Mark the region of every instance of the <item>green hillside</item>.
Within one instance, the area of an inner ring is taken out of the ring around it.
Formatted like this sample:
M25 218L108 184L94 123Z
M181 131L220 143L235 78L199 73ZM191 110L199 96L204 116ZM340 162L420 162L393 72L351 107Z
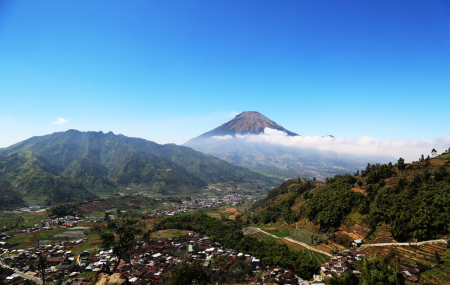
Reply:
M0 210L9 210L20 206L24 206L26 204L24 200L21 198L20 194L14 191L13 190L10 184L7 180L3 179L0 179Z
M325 234L331 237L333 232L342 239L350 240L359 237L371 242L408 241L420 241L445 237L449 235L450 227L450 154L446 153L435 158L407 164L401 159L394 165L379 164L369 165L361 173L337 175L323 183L293 179L285 182L271 192L265 200L255 204L251 211L255 213L249 216L251 222L255 224L265 224L283 221L289 224L294 224L298 227L306 227L313 232Z
M191 193L206 186L210 183L241 182L266 182L274 185L278 180L269 178L241 167L234 166L226 162L211 156L202 154L187 147L170 144L166 145L160 145L147 140L100 132L81 132L73 130L38 137L34 137L4 149L0 149L0 178L4 178L11 183L12 187L24 195L43 195L48 197L47 203L56 203L76 201L96 197L95 193L111 193L116 192L121 188L133 184L155 190L162 194L175 194L188 189Z

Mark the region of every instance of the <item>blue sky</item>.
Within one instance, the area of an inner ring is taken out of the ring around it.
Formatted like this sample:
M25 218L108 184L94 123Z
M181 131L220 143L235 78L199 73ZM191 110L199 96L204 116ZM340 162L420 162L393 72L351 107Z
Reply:
M227 121L241 111L258 111L290 130L303 135L334 135L353 140L367 135L381 140L412 139L433 140L450 134L450 1L317 1L296 0L292 1L185 1L16 1L0 1L0 148L33 136L71 129L112 132L147 139L160 143L182 143ZM52 124L59 119L62 124Z

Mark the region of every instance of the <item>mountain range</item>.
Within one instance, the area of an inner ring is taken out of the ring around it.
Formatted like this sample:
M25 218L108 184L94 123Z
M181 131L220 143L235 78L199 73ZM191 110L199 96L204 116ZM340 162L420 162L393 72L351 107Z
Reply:
M300 135L286 129L258 112L248 111L240 114L230 121L183 144L194 149L227 161L235 165L246 167L262 174L284 179L296 177L302 177L310 179L314 177L321 180L339 174L343 174L364 168L369 163L386 162L393 161L394 158L378 156L345 155L330 151L323 151L313 148L293 147L270 143L258 140L258 136L270 130L274 130L288 137L295 137ZM335 138L330 135L326 135L330 140Z
M99 193L112 193L131 184L150 189L161 194L193 193L211 183L255 181L272 181L274 180L242 167L236 166L215 157L199 152L187 147L170 144L162 145L142 139L100 132L82 132L73 130L42 136L34 137L0 150L0 177L9 183L8 189L12 189L24 196L32 196L45 197L47 204L51 204L96 198Z

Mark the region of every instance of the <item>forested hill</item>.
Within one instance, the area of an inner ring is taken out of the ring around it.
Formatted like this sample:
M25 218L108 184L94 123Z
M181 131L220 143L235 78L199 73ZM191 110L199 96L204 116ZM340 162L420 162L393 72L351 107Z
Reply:
M244 168L235 166L214 157L197 152L190 148L171 144L161 145L147 140L100 132L82 132L73 130L35 137L0 150L0 177L9 181L14 189L20 190L24 194L43 194L49 196L52 203L61 202L67 202L95 197L93 193L117 191L117 187L132 183L156 189L162 194L174 194L184 191L195 191L205 186L209 183L226 182L261 181L273 183L274 180ZM62 189L63 195L56 193L57 189Z
M449 236L450 223L450 149L441 155L426 159L422 157L420 161L409 164L405 164L403 159L399 159L398 164L368 165L364 171L353 174L337 175L325 182L306 181L297 179L286 181L270 193L266 199L254 205L251 222L257 224L284 221L291 224L302 225L306 223L313 224L317 231L325 233L337 232L358 234L368 240L377 239L380 232L385 233L385 240L390 239L398 241L427 240Z
M10 183L4 179L0 179L0 210L8 210L19 207L19 206L23 206L27 203L21 198L20 194L12 190Z

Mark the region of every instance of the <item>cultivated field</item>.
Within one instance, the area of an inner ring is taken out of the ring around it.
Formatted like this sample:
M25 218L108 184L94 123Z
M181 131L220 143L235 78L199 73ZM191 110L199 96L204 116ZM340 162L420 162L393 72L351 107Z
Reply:
M447 244L442 242L436 242L438 243L424 244L417 246L386 246L368 247L359 251L367 257L372 257L377 251L383 254L388 252L391 247L396 248L402 257L402 262L406 264L413 265L417 263L423 264L431 268L420 275L421 284L444 284L450 282L450 260L446 261L441 264L436 264L435 255L436 251L443 260L447 249Z

